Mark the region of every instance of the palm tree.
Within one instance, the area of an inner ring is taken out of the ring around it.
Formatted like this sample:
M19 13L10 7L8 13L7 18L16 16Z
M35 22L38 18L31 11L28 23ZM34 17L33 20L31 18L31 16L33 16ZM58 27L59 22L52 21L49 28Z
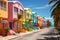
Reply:
M48 19L47 21L47 27L50 27L51 25L51 23Z
M60 31L60 0L52 0L49 2L49 6L51 3L55 3L54 4L51 8L51 17L53 17L54 21L55 28L59 31Z

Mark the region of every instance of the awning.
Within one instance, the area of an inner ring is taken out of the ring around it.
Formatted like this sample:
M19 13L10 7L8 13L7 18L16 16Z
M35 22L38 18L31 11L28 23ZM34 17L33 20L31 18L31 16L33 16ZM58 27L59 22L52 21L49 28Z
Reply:
M6 20L2 20L2 23L8 23L8 21Z

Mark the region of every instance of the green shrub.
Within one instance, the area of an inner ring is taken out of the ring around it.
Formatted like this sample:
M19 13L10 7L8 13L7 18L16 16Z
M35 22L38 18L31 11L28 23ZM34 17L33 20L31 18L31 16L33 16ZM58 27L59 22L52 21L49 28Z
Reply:
M31 28L27 28L28 31L32 31L34 29Z
M6 37L8 32L9 32L10 28L6 28L5 31L6 35L5 33Z

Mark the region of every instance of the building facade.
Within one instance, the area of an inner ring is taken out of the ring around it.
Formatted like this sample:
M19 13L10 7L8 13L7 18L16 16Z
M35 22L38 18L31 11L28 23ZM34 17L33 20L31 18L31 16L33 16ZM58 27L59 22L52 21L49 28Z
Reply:
M0 0L0 27L6 28L7 26L8 28L8 0Z
M41 28L43 28L43 22L44 24L43 19L43 18L39 16L37 16L37 26Z
M8 18L10 29L13 29L16 33L18 29L18 14L24 15L23 14L24 9L22 5L19 1L8 1Z
M28 28L30 28L32 24L32 10L29 8L24 8L24 12L25 18L25 26Z
M37 19L36 16L37 18L37 13L33 12L32 11L32 16L33 26L36 26L37 24Z
M28 20L32 18L32 10L29 8L24 8L25 14L25 18Z

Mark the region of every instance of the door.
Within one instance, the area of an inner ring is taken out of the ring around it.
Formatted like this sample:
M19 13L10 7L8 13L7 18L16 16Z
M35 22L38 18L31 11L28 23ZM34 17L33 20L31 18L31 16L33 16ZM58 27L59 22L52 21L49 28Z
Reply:
M12 29L12 22L9 22L10 29Z

